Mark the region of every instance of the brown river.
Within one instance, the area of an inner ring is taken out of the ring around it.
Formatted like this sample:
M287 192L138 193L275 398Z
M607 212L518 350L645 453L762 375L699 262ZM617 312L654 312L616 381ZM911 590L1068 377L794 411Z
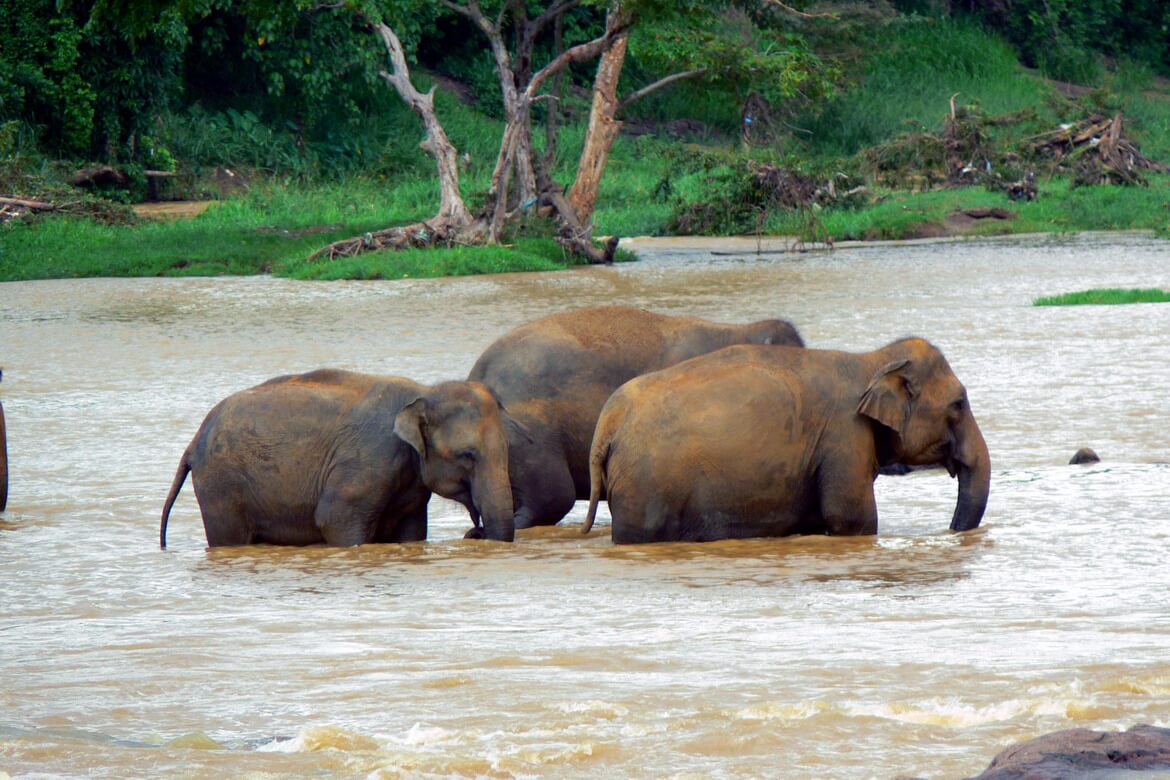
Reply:
M802 778L958 778L978 774L1005 745L1057 729L1170 725L1170 304L1033 308L1036 296L1100 287L1170 287L1170 242L1123 234L839 248L831 253L757 255L732 241L698 249L649 245L638 263L554 273L435 280L305 283L270 278L104 279L0 284L0 392L8 422L11 485L8 509L0 519L0 778L438 778L459 777ZM935 341L963 381L992 453L992 495L982 528L962 536L947 532L957 487L944 471L878 478L879 536L859 539L816 537L618 548L608 540L608 514L583 538L584 502L558 527L520 531L514 545L463 540L467 515L451 502L433 499L427 543L346 548L208 548L189 481L171 517L168 550L158 549L159 513L180 455L207 411L222 397L275 375L330 365L431 381L464 377L482 348L514 325L562 308L618 302L732 322L779 316L794 321L810 346L867 350L912 333ZM1100 465L1066 465L1081 445L1098 451Z

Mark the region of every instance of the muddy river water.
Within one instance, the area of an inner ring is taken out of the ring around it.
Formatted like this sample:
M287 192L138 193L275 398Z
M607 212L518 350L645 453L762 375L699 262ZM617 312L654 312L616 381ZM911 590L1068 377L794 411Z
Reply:
M430 778L435 777L830 778L961 777L979 773L1002 746L1052 730L1170 724L1170 305L1032 308L1036 296L1097 287L1170 287L1170 244L1136 234L839 248L831 254L736 254L736 247L646 249L642 261L605 269L445 280L301 283L270 278L87 280L0 284L0 350L12 480L8 510L0 520L0 777ZM947 532L957 486L941 471L878 479L880 534L863 540L815 537L618 548L608 540L608 514L589 537L580 536L583 502L559 527L522 531L513 545L462 540L467 515L453 503L434 500L427 543L347 549L257 547L208 550L189 482L171 518L168 550L157 548L159 512L180 454L209 408L224 396L275 375L329 365L435 381L464 376L489 341L517 324L564 307L617 302L734 322L782 315L796 323L811 346L866 350L911 333L939 344L965 385L994 459L991 500L981 529L961 536ZM1096 449L1100 465L1066 465L1081 445Z

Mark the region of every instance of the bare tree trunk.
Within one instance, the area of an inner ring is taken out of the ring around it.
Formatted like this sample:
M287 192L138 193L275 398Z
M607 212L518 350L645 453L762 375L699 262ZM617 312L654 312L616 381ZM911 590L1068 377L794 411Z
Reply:
M402 45L394 30L383 22L371 20L371 24L385 45L392 64L393 72L381 71L380 74L423 121L427 136L419 145L436 159L441 198L438 213L431 219L415 224L382 230L332 243L312 253L308 260L332 259L380 249L432 246L437 244L464 243L482 240L485 224L474 219L466 207L460 192L457 151L446 134L434 111L434 88L422 94L413 85Z
M615 116L619 105L617 90L627 50L628 32L624 30L616 35L611 46L601 54L595 81L590 119L575 179L567 197L588 237L592 229L591 223L601 181L607 162L609 153L620 131L622 123ZM612 12L608 24L618 15Z
M454 225L460 227L470 224L472 218L461 196L459 182L457 151L450 141L436 115L434 108L434 86L425 94L418 92L411 82L409 69L401 43L394 31L382 21L374 22L375 30L383 41L393 65L393 72L380 71L380 75L392 85L403 99L423 120L427 136L420 146L435 157L440 185L441 201L437 219L449 221Z

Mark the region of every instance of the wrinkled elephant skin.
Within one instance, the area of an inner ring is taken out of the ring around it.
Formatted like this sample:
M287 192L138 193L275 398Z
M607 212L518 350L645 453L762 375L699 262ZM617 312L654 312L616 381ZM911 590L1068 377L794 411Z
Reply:
M525 324L503 335L484 351L467 378L489 385L519 425L509 430L510 475L517 528L558 523L571 509L575 501L589 496L588 451L597 419L610 393L630 379L733 344L769 344L804 345L796 329L784 320L767 320L741 325L716 323L694 317L663 315L631 307L611 306L569 310Z
M987 447L967 401L966 391L938 349L922 339L903 339L871 353L749 346L730 347L630 381L613 394L600 416L590 454L592 487L585 531L591 527L602 492L607 490L614 542L625 543L817 534L852 535L877 533L878 521L873 484L881 466L940 464L959 480L958 498L950 529L960 532L979 526L989 497L990 463Z

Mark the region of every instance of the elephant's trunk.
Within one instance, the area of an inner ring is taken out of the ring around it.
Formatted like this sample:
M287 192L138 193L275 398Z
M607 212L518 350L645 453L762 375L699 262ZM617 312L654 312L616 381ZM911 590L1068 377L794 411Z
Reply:
M958 476L958 497L950 529L959 532L974 529L980 525L989 497L991 468L989 452L983 436L973 416L969 412L956 431L952 470Z
M475 504L482 518L483 532L486 539L511 542L515 539L514 508L510 483L507 477L507 470L505 466L494 478L483 479L475 492Z

